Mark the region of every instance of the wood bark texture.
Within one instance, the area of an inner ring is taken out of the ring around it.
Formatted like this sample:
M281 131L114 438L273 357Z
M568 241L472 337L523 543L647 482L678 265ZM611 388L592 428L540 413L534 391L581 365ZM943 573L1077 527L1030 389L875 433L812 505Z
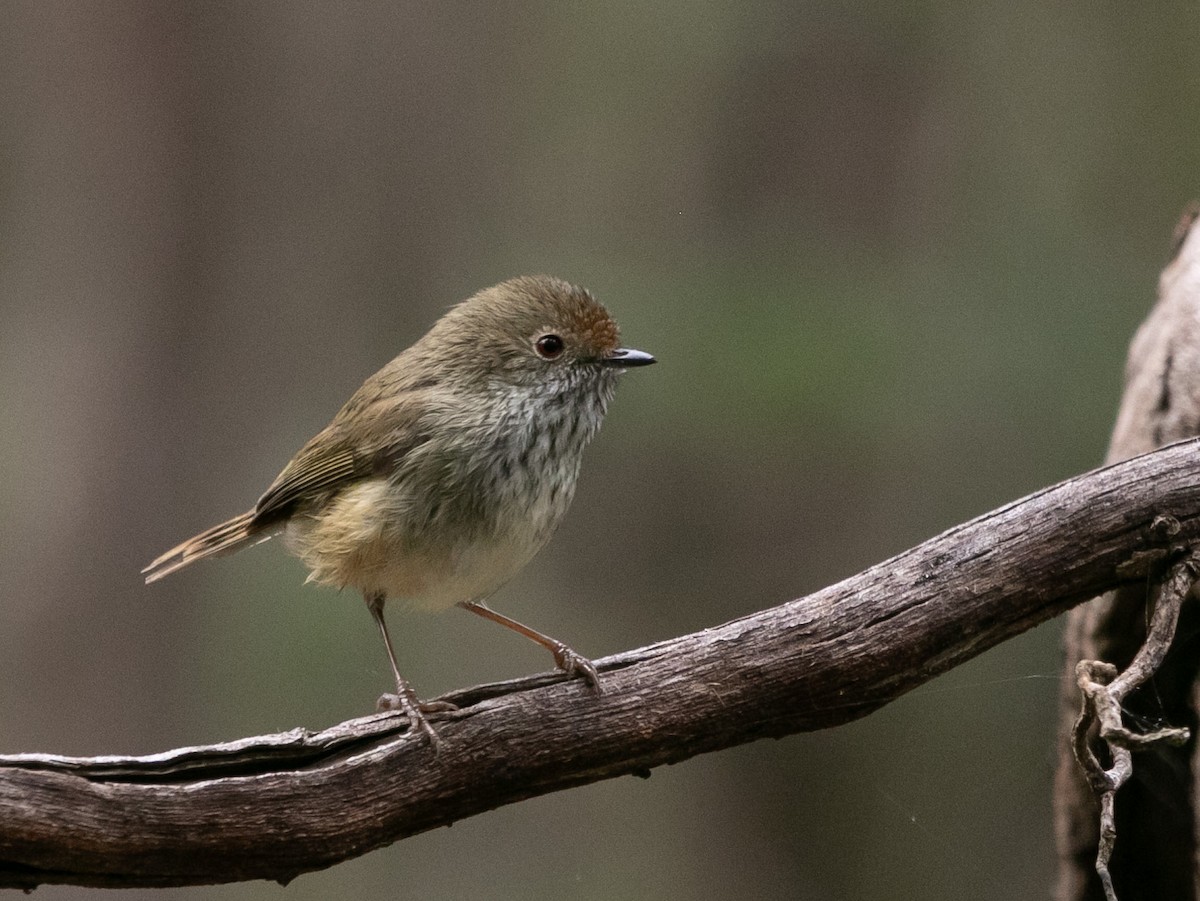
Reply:
M1187 727L1193 737L1180 748L1161 744L1136 755L1132 776L1115 796L1116 841L1109 867L1116 895L1124 901L1196 901L1196 836L1193 767L1197 721L1194 687L1200 658L1186 645L1199 626L1195 602L1184 604L1174 643L1154 678L1123 702L1127 717L1144 723ZM1186 210L1176 231L1174 255L1160 277L1158 301L1132 342L1126 369L1126 385L1106 461L1113 463L1200 434L1200 228L1196 227L1197 207ZM1058 901L1102 901L1106 894L1094 867L1099 842L1098 803L1072 752L1070 734L1080 706L1076 667L1080 660L1105 661L1124 671L1146 639L1152 585L1131 583L1069 613L1064 640L1066 655L1062 678L1061 735L1055 784L1055 818L1059 856Z
M0 756L0 887L31 888L44 882L123 887L201 884L261 878L284 881L404 838L524 798L619 775L648 775L651 768L745 742L841 724L871 712L938 674L1106 590L1143 587L1200 539L1200 443L1191 441L1068 480L973 520L815 594L712 628L598 661L605 693L598 698L579 682L548 675L471 689L447 697L461 709L432 717L442 741L437 754L394 713L363 718L314 734L302 730L139 758L74 759L40 754Z

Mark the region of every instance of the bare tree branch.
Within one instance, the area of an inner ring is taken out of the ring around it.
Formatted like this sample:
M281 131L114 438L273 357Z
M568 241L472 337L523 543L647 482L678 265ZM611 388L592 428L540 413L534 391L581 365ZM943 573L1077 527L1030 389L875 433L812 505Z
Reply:
M550 675L472 689L448 696L461 710L434 717L443 746L436 755L421 738L403 734L404 720L393 714L366 717L312 735L302 730L147 757L76 759L45 755L0 756L0 886L30 888L46 881L103 886L201 884L258 878L283 881L463 817L551 791L624 774L647 775L652 767L748 741L837 725L867 714L934 676L1102 591L1155 579L1200 540L1200 443L1192 441L1066 481L985 515L816 594L706 630L598 661L605 691L598 699L581 684Z

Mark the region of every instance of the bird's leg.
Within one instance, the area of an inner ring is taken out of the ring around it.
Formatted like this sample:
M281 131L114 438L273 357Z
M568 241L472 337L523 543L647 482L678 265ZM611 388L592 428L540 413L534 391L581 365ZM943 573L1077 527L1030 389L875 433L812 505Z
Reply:
M478 602L464 602L459 605L471 612L521 634L550 651L558 668L568 675L581 677L592 687L597 694L601 693L598 671L592 661L576 652L565 644L520 623Z
M439 738L425 716L423 711L453 709L452 705L422 704L409 684L399 672L393 647L383 613L385 594L373 594L365 597L367 605L381 633L396 683L396 694L382 694L377 705L380 710L402 710L409 719L410 727L418 729L425 735L435 750L439 747Z

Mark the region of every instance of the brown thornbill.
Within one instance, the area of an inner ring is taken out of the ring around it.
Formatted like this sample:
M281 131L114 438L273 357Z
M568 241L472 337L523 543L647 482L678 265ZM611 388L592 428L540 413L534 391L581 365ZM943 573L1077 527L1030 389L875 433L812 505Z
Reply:
M427 334L364 382L328 425L300 450L251 509L172 548L143 570L149 584L200 559L229 553L279 534L309 568L312 582L360 590L383 637L397 690L380 698L380 707L403 710L413 725L437 742L416 695L400 673L384 618L383 605L389 597L418 609L438 610L457 605L520 633L550 650L558 667L600 688L595 665L563 644L488 608L484 601L516 574L549 539L572 500L583 451L601 424L620 372L656 362L648 353L619 347L617 324L587 290L548 276L520 277L486 289L448 311Z

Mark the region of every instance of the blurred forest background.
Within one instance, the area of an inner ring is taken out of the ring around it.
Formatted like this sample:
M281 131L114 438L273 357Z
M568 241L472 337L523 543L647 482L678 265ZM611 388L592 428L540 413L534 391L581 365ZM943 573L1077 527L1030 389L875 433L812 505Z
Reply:
M662 364L626 379L586 464L576 503L557 539L493 603L595 657L718 623L820 588L987 510L1101 462L1119 396L1126 345L1150 305L1178 212L1200 189L1198 6L1172 1L1135 15L1123 4L914 2L321 3L317 2L73 3L0 3L0 752L145 753L305 725L314 729L369 711L389 677L379 638L359 598L303 585L304 569L273 544L143 587L138 569L175 542L246 507L365 377L420 335L449 304L510 275L545 270L592 287L621 321L627 343L656 353ZM502 809L280 886L264 883L158 892L169 899L624 898L1004 899L1045 897L1052 882L1051 785L1060 624L1054 621L845 728L753 745ZM391 615L405 671L423 695L547 668L540 649L462 612L408 617ZM92 892L48 886L41 901L86 897Z

